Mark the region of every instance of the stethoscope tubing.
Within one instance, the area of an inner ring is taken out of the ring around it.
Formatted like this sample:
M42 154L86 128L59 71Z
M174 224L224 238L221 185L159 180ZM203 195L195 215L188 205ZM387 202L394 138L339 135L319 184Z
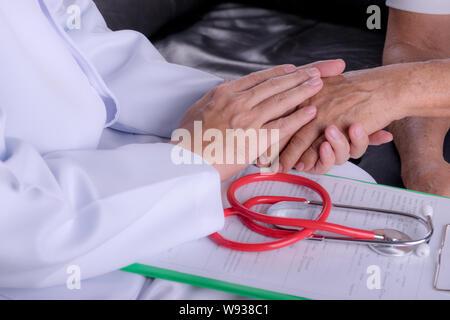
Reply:
M331 199L327 191L319 184L309 179L303 177L286 174L278 173L276 174L254 174L243 177L232 183L228 190L227 195L231 208L225 210L225 216L238 215L246 226L253 231L268 237L279 238L278 240L262 243L246 243L234 241L225 238L218 233L210 235L211 239L220 245L234 250L247 251L265 251L277 249L294 243L312 236L318 230L330 232L358 239L374 239L375 235L373 231L362 230L343 226L326 222L332 207ZM256 212L250 209L255 205L264 203L271 204L282 201L293 201L306 202L307 200L302 198L275 196L263 196L255 197L247 201L243 204L238 201L235 195L236 191L243 186L262 181L276 181L300 185L308 188L314 191L321 197L323 205L320 213L316 220L301 219L278 217L274 217ZM259 224L260 223L290 227L304 228L298 231L273 229Z
M431 218L424 219L408 213L397 211L337 204L333 205L327 191L319 184L309 179L300 176L279 173L275 174L254 174L242 177L232 183L227 192L227 197L231 207L224 210L225 217L238 216L246 227L259 234L279 240L260 243L246 243L234 241L225 238L217 232L210 235L211 239L218 244L233 250L255 252L267 251L281 248L292 244L304 239L313 240L328 240L343 241L364 244L376 244L392 246L413 246L423 243L428 242L432 235L433 229ZM389 241L377 235L372 231L363 230L326 222L333 206L347 209L396 214L416 219L426 226L429 231L426 236L418 240L404 241ZM264 181L275 181L295 184L306 187L314 191L321 197L322 201L309 201L303 198L276 196L259 196L251 198L244 203L240 203L235 196L237 190L245 185ZM316 220L268 216L250 209L254 206L260 204L273 204L282 201L289 201L302 202L323 207ZM301 228L299 231L279 228L270 228L260 223L279 226ZM313 234L318 230L341 235L341 237L325 236Z

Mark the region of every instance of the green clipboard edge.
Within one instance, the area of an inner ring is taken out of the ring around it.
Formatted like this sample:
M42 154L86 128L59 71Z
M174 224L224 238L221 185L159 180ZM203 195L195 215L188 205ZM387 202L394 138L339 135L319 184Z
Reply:
M276 300L309 300L309 299L262 289L241 285L220 280L170 270L136 263L120 270L150 277L160 278L167 280L180 282L200 287L217 290L257 299Z
M189 274L171 270L135 263L120 270L127 272L138 274L149 277L159 278L167 280L180 282L200 287L222 291L252 298L270 300L309 300L311 299L276 292L237 284L215 279ZM449 199L448 197L430 194L418 191L389 186L366 181L327 174L324 175L326 176L338 178L370 184L372 184L420 194L434 196Z
M350 178L335 175L325 174L323 175L331 177L344 179L359 182L369 184L386 187L404 191L420 194L424 195L437 197L446 199L450 199L450 197L448 197L432 194L418 191L414 190L407 189L391 186L385 185L367 181Z

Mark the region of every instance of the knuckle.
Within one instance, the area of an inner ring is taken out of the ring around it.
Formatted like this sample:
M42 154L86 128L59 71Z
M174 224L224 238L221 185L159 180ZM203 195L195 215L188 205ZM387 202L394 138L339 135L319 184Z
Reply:
M305 140L301 134L297 134L293 136L291 140L291 145L296 148L307 145Z
M230 127L233 128L239 128L240 126L240 117L237 115L235 115L231 117L230 122Z
M279 93L281 94L277 94L273 96L272 96L270 100L271 104L279 104L286 98L286 94L284 93Z
M260 72L255 72L251 73L248 77L248 79L249 81L254 83L255 82L260 82L262 77Z
M246 98L248 100L252 100L257 97L257 92L256 88L252 88L248 90L247 90L246 94L245 92Z
M283 151L280 157L280 161L284 164L288 164L288 167L292 167L297 161L300 157L301 156L301 152L291 140L291 141Z
M302 80L306 80L310 78L310 76L306 71L305 69L301 69L296 72L296 78L298 78Z
M208 102L205 107L205 111L207 112L211 112L216 109L216 102L213 100L212 100Z
M248 115L245 113L237 113L230 117L230 124L231 128L238 129L244 129L247 127L248 121Z
M216 97L225 95L226 93L230 91L230 88L228 84L224 83L215 87L212 95Z
M282 75L286 74L285 73L285 69L286 65L279 65L281 66L277 66L267 69L266 70L266 75L268 75L270 77L274 77Z
M270 87L274 87L278 86L278 82L279 83L275 78L270 78L266 80L266 85Z
M244 93L246 94L231 94L229 98L230 98L230 107L234 108L238 111L245 107L248 102L249 98L249 93Z
M305 163L305 167L311 167L315 164L319 157L318 153L316 149L317 148L310 147L305 153L302 157L303 162Z
M320 87L315 85L311 85L308 80L307 82L303 82L300 86L298 86L300 96L301 94L302 99L306 99L310 98L314 95L315 95L318 90Z
M276 120L276 127L279 129L285 129L289 124L289 123L288 119L284 118L279 118L281 119Z

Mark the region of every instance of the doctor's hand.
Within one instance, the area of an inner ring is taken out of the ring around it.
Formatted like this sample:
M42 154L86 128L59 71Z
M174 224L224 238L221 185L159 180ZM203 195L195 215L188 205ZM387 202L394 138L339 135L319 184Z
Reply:
M300 68L290 65L284 65L251 74L233 81L227 81L210 91L186 112L177 130L172 135L172 144L177 144L201 156L218 170L222 180L229 178L254 161L270 147L291 136L300 128L312 120L316 114L316 108L310 105L298 108L299 105L319 92L323 85L321 75L334 75L343 72L344 65L341 60L320 62ZM193 148L199 137L195 137L196 126L200 126L203 133L200 143L201 148ZM190 141L185 141L184 131L190 132ZM272 129L278 131L278 138L270 133ZM239 143L239 134L243 138L244 143ZM230 134L238 137L236 138L228 139ZM262 143L263 139L267 139L267 143ZM180 144L180 136L183 140Z
M361 157L369 144L377 145L392 141L392 135L383 130L388 124L405 116L402 105L406 105L404 99L403 90L404 74L401 66L386 67L350 72L335 77L324 79L324 89L304 103L315 105L318 110L317 117L298 131L287 144L280 157L280 164L287 170L295 166L299 170L315 173L323 173L320 157L321 152L332 144L339 144L344 152L336 152L336 164L343 164L349 157L356 158Z

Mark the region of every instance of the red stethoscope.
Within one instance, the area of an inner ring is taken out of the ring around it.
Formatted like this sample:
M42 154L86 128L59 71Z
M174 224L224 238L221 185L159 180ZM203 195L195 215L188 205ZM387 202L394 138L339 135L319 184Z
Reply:
M233 241L225 238L217 232L209 236L217 244L233 250L256 252L278 249L292 244L304 239L323 240L338 240L369 244L377 252L384 255L393 255L400 256L409 253L418 246L425 244L430 240L433 229L431 222L431 213L427 220L409 213L390 210L342 205L333 205L329 194L320 184L301 176L277 173L275 174L253 174L242 177L232 183L227 192L227 198L231 207L224 210L225 217L238 216L246 227L257 233L278 240L262 243L246 243ZM326 222L333 206L356 210L372 211L384 213L397 214L418 220L427 226L430 232L424 237L417 240L412 240L406 235L396 230L388 229L381 229L373 231L363 230ZM264 181L276 181L299 185L315 191L321 198L323 202L309 201L304 198L277 196L256 196L240 204L235 195L237 190L245 185ZM255 205L264 204L269 204L273 205L280 202L298 202L322 206L322 210L315 220L272 216L251 210ZM338 237L326 236L314 234L317 231L326 231L340 236ZM259 223L273 225L273 228ZM292 230L286 228L296 228Z

